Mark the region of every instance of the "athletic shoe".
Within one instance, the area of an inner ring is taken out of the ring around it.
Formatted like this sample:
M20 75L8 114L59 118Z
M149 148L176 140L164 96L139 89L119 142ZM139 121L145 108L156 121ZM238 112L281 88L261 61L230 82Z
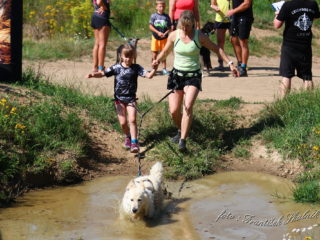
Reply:
M240 67L238 68L240 75L238 76L243 77L247 77L248 76L246 68Z
M184 139L180 139L179 144L179 151L182 152L186 152L187 151L186 144L186 140Z
M224 66L222 65L220 65L216 67L213 69L216 71L224 71Z
M126 137L125 140L124 144L124 148L128 150L131 148L131 141L130 137Z
M163 75L169 75L169 72L165 69L163 69L162 72Z
M179 141L181 137L181 133L179 130L178 132L175 136L171 138L171 141L174 143L179 143Z
M130 152L133 153L138 153L139 151L139 144L137 143L131 143L131 147Z

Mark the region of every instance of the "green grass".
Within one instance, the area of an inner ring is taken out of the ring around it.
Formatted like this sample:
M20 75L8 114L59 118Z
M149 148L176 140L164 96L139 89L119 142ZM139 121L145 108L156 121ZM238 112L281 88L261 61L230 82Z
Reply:
M49 99L44 98L42 101L33 101L21 103L9 98L9 96L1 96L0 113L0 183L2 187L0 190L0 204L10 201L19 191L25 187L23 179L28 175L33 174L46 173L55 168L54 164L56 159L61 153L68 152L66 156L69 161L73 161L77 158L83 155L87 140L87 135L83 128L82 120L78 117L79 113L77 111L71 112L65 111L64 106Z
M320 107L319 103L320 99L320 89L317 89L311 92L303 92L290 94L282 100L279 100L275 102L268 107L265 117L269 119L275 119L275 124L266 127L262 133L264 139L268 142L282 154L284 158L299 159L301 162L309 172L302 174L297 180L300 184L294 191L294 198L298 201L309 201L307 202L319 201L317 184L320 180L319 168L320 158ZM306 196L309 195L310 199Z
M88 40L84 39L78 40L69 39L64 37L62 38L58 37L60 38L52 39L49 41L42 41L24 40L23 45L23 55L24 59L35 60L48 60L71 59L78 59L84 56L90 56L92 51L93 44L93 40Z

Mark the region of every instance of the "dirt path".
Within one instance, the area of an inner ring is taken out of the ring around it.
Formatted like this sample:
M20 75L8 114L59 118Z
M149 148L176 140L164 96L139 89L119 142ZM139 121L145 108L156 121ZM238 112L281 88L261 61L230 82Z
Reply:
M230 71L221 72L217 71L212 71L209 76L204 76L203 83L203 90L199 95L199 99L215 99L220 100L232 97L239 97L248 102L272 102L278 95L279 80L281 79L278 74L279 57L272 58L264 57L249 57L249 65L248 77L242 78L235 78L230 75ZM38 65L42 72L50 78L52 82L80 89L85 93L97 95L105 95L112 96L113 92L113 78L87 79L85 77L92 69L90 58L85 58L80 61L71 61L43 62L25 62L23 66L33 65L34 67ZM158 75L151 79L139 78L138 97L141 97L145 95L156 101L166 94L166 88L167 76ZM137 62L147 69L151 69L151 52L149 51L150 41L144 39L139 41L138 54ZM314 81L316 86L320 86L320 59L314 59L313 68ZM293 78L293 88L298 90L302 85L302 81L297 78ZM215 54L211 53L211 59L213 66L216 66L217 59ZM170 67L172 66L173 57L171 53L166 64ZM115 62L115 58L107 59L106 66L109 66ZM234 56L230 58L235 62Z

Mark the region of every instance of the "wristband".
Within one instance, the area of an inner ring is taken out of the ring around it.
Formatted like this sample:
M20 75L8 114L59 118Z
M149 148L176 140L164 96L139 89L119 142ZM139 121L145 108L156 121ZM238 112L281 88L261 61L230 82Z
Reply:
M229 61L227 65L229 66L234 63L232 62L234 61Z

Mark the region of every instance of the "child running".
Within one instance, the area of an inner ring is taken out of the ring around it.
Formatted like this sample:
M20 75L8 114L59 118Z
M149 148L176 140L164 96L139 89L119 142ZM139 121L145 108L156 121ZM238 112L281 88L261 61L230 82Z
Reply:
M166 0L157 0L156 3L156 8L157 12L152 14L150 18L149 25L149 27L152 32L151 50L152 52L152 61L156 59L159 52L160 53L161 52L165 45L167 41L168 35L170 31L171 27L171 21L169 15L165 14L164 11L166 6L165 1ZM166 60L163 60L163 67L162 74L164 75L168 75L169 73L166 68Z
M104 76L108 77L115 76L114 87L114 91L115 105L118 118L120 125L125 136L125 140L124 147L129 150L130 149L131 153L135 153L139 152L139 145L137 137L137 131L136 114L137 116L136 102L137 80L138 76L145 77L150 79L154 76L156 69L155 67L151 72L146 71L144 68L137 64L133 64L135 52L135 49L129 44L125 44L121 52L121 63L118 63L108 68L102 72L97 72L91 73L86 76L88 78L100 78Z

